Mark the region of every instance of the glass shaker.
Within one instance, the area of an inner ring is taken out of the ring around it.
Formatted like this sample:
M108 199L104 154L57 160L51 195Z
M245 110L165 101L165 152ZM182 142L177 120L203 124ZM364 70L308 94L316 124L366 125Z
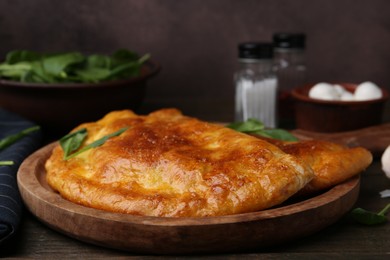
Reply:
M276 111L277 79L274 72L273 49L272 43L267 43L252 42L248 43L243 43L238 45L239 55L239 68L235 74L235 121L245 121L251 118L259 120L267 127L272 128L276 127Z
M278 112L279 126L283 128L294 128L294 106L291 94L291 90L296 87L301 86L306 83L305 45L306 36L302 33L278 33L273 35L275 65L278 81Z

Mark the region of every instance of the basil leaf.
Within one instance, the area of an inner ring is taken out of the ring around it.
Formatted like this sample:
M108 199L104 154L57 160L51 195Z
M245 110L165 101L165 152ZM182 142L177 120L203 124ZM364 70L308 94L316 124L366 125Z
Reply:
M228 125L227 126L227 127L240 132L247 133L256 134L264 137L282 140L285 141L297 141L298 139L293 135L287 131L282 129L266 129L264 125L261 121L251 118L244 122L235 122Z
M64 159L67 160L76 156L90 149L98 147L102 145L110 138L115 137L113 136L118 136L128 129L126 126L125 128L121 128L121 129L115 132L105 136L93 142L77 151L72 154L67 155Z
M2 150L6 148L14 143L25 136L34 131L36 131L41 128L38 126L34 126L23 130L15 134L11 135L8 136L0 140L0 150Z
M66 159L71 153L75 151L80 147L87 136L87 128L83 128L76 131L68 134L63 137L59 140L60 145L62 148L64 152L64 159Z

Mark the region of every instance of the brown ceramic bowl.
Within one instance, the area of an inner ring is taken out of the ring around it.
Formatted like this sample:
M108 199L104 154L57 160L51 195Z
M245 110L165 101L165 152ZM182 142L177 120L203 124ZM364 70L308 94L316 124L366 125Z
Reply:
M295 118L297 128L317 132L338 132L354 130L374 125L380 124L382 121L384 106L389 97L389 93L384 89L382 87L383 98L366 101L332 101L313 99L308 97L308 93L310 89L314 84L310 84L297 88L292 91L292 96L295 103ZM353 93L358 84L346 83L334 83L341 85L349 91Z
M65 133L69 131L78 124L84 122L97 120L107 113L113 110L128 109L137 109L143 101L147 80L158 73L160 70L160 65L153 61L148 61L142 67L140 76L128 79L103 82L99 83L78 83L56 84L23 83L14 81L0 80L0 107L12 112L16 113L41 125L44 131L54 133Z

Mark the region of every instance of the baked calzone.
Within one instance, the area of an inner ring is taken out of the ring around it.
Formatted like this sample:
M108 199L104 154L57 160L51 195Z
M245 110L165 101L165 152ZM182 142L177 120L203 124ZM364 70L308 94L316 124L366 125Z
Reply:
M327 141L319 140L309 140L294 142L288 142L275 139L264 138L259 136L258 138L260 138L277 146L283 151L296 157L302 160L313 169L315 176L299 193L301 195L307 195L322 191L332 187L360 173L368 167L372 162L373 158L371 153L366 149L362 147L355 147L351 148L338 144Z
M50 186L68 200L89 207L113 212L147 216L180 217L193 217L216 216L257 211L280 204L304 187L314 176L312 169L300 159L284 152L276 146L263 140L233 130L220 125L204 122L184 115L176 109L163 109L144 116L138 115L128 110L111 112L99 121L80 125L72 131L85 128L89 133L79 150L102 137L127 127L125 132L107 139L104 144L88 150L68 159L64 159L64 151L60 145L56 146L46 163L47 180Z

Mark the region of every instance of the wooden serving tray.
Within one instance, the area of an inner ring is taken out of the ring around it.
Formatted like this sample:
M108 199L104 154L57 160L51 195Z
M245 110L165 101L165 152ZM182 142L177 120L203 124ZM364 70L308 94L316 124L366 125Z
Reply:
M71 237L86 242L106 247L124 250L138 253L157 254L221 253L263 248L287 242L294 239L312 234L335 222L352 208L357 199L359 191L360 177L355 177L317 196L302 201L286 203L282 206L267 210L257 212L215 217L193 218L173 218L137 216L107 212L78 205L64 199L50 188L45 180L46 174L44 165L56 142L42 148L31 155L22 163L17 176L19 188L23 199L28 209L40 220L52 228Z

